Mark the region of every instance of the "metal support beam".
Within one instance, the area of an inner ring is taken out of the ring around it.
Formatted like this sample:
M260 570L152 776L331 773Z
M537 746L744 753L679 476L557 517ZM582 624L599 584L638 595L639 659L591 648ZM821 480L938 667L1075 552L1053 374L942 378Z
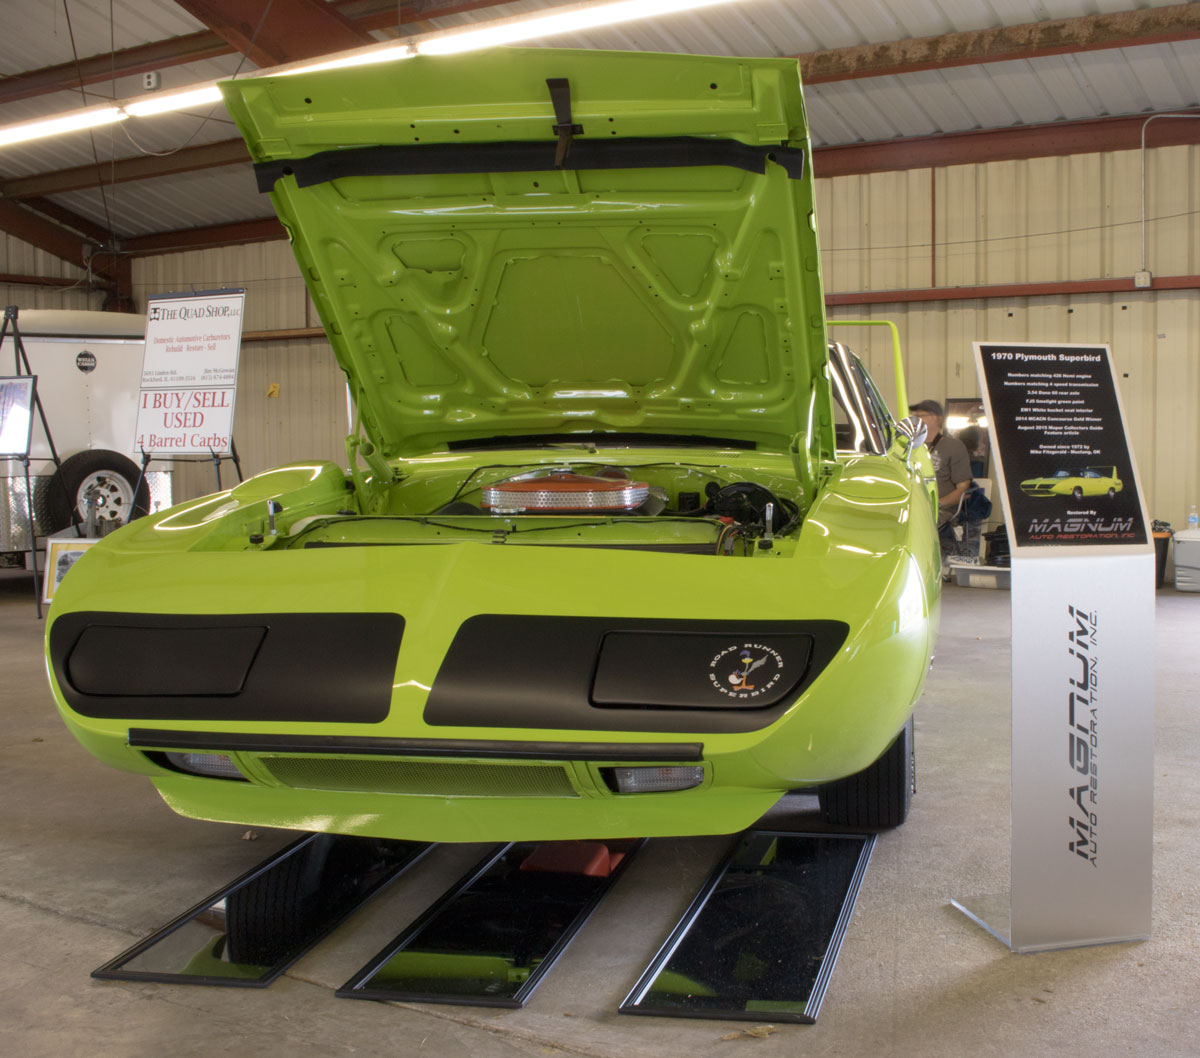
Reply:
M213 58L232 52L230 46L214 33L203 31L82 58L78 63L68 62L17 73L0 79L0 104L62 91L78 91L81 85L88 85L174 66Z
M375 42L368 32L354 27L347 18L322 0L174 0L177 5L197 19L260 67L264 67L311 58L326 53L351 49Z
M139 155L67 169L16 178L0 182L0 196L11 199L27 199L143 179L173 175L232 164L248 163L250 159L245 143L239 138L187 147L166 155Z
M58 225L72 229L98 245L105 245L111 243L114 237L112 233L102 226L48 199L37 197L22 200L23 205L36 211Z
M1142 127L1149 115L1144 114L1131 117L1104 118L1073 122L1057 122L1044 125L982 130L815 148L813 159L814 175L819 178L998 161L1140 149ZM1200 121L1152 122L1147 129L1146 146L1161 147L1200 143Z
M274 240L287 238L287 231L275 216L256 220L237 222L134 237L122 240L122 251L133 256L140 256Z
M125 253L106 255L107 259L98 256L95 268L112 278L112 286L102 306L102 311L125 312L135 312L136 308L133 295L132 270L132 258Z
M0 284L25 285L59 288L69 288L79 286L87 286L86 280L82 283L79 279L0 272ZM108 290L114 285L106 280L99 280L91 282L90 286Z
M90 241L13 202L0 198L0 230L52 255L78 267L86 267L94 247Z
M1169 6L1092 15L844 48L799 55L804 83L808 85L969 65L999 62L1095 50L1132 47L1200 38L1200 3L1186 3Z
M77 91L81 84L88 85L235 53L236 49L225 39L209 29L199 32L85 57L79 61L44 67L0 78L0 104L61 91ZM398 4L395 0L334 0L327 6L346 17L354 29L363 33L406 25L416 21L492 7L512 0L412 0Z
M1145 294L1163 290L1200 290L1200 276L1192 275L1155 277L1151 288L1136 288L1132 277L1036 283L830 293L825 295L826 306L830 308L850 306L969 300L1010 300L1017 298L1080 295L1103 293Z
M379 0L333 0L332 4L358 28L366 30L387 30L398 28L403 36L403 31L428 20L489 8L512 2L512 0L393 0L381 4Z
M111 292L103 307L127 312L132 304L132 263L128 256L105 248L77 233L60 226L20 205L0 198L0 230L75 266L88 269L93 284Z
M305 339L323 339L327 337L326 332L323 327L305 327L243 332L241 340L243 344L250 342L281 341L289 341Z

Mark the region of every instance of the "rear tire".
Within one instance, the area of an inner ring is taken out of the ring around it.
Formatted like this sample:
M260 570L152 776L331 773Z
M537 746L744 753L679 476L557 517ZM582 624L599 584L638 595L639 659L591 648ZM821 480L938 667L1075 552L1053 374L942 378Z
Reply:
M908 814L915 785L913 722L911 717L889 748L870 766L857 774L824 785L817 791L823 820L830 825L851 827L890 828L902 825Z

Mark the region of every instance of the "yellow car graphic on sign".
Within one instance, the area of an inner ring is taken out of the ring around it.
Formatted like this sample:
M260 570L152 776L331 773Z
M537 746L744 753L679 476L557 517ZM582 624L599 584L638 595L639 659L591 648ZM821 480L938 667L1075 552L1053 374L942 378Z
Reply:
M1077 469L1060 469L1050 476L1028 479L1021 482L1021 490L1028 496L1063 496L1068 495L1077 500L1087 497L1106 496L1111 499L1124 488L1114 466Z

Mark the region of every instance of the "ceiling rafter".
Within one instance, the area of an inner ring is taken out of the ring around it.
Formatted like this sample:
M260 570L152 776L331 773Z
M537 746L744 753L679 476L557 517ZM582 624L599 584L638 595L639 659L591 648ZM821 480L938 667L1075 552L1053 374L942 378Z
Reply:
M82 58L79 63L69 62L27 71L0 79L0 104L61 91L77 91L81 84L87 85L235 53L235 48L211 29ZM328 6L345 17L354 28L363 32L388 29L418 21L496 6L512 0L401 0L398 20L396 0L334 0Z
M245 55L260 68L307 59L330 52L346 50L375 43L368 31L357 28L342 14L321 0L173 0L176 4L222 38L236 51Z
M1200 38L1200 2L1085 16L849 47L798 55L804 83L809 85L962 66L1026 59L1086 51L1132 47Z
M49 199L33 197L23 200L23 205L36 211L57 224L74 230L99 245L111 244L114 238L113 233L90 219L82 216Z
M0 194L9 199L24 199L69 192L143 179L172 175L228 165L249 162L249 155L243 139L231 139L182 148L169 154L137 155L60 170L0 181Z
M287 231L277 218L273 216L254 220L228 223L132 237L122 240L122 252L133 256L137 256L236 245L287 238Z
M95 243L14 202L0 198L0 229L29 244L77 267L85 267L95 247Z
M1016 126L816 148L813 160L814 176L823 178L987 162L1140 149L1143 124L1154 115L1142 114L1134 116L1112 117L1030 126ZM1146 129L1146 145L1150 148L1200 144L1200 121L1152 121Z
M109 292L105 307L115 308L129 305L132 287L131 259L105 249L94 241L68 229L16 203L0 198L0 229L31 245L73 265L89 270L92 286Z
M78 280L60 277L34 275L19 273L8 273L0 272L0 284L25 285L59 288L72 288L80 285ZM101 280L92 284L96 286L100 286L103 290L111 288L112 284L107 281Z

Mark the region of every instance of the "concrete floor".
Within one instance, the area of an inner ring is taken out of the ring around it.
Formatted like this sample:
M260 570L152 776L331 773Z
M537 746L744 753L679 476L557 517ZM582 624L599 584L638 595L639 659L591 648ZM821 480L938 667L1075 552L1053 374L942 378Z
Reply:
M58 721L44 682L40 634L28 575L0 573L0 792L0 1015L4 1052L19 1058L65 1055L189 1058L202 1055L523 1056L562 1054L613 1058L692 1055L1017 1056L1200 1055L1195 1019L1200 998L1200 883L1195 865L1200 846L1200 737L1194 692L1200 673L1200 597L1163 590L1158 595L1154 938L1147 942L1026 956L1014 955L948 905L951 897L1004 891L1008 856L1008 593L948 587L938 657L917 717L919 793L906 826L881 835L817 1026L779 1025L768 1038L724 1039L748 1023L619 1016L616 1008L730 839L657 840L649 843L523 1010L498 1012L484 1008L336 1000L332 992L475 860L479 846L441 847L265 991L93 981L89 971L291 839L270 830L244 841L244 828L185 820L169 812L145 780L105 769L81 750ZM792 796L771 813L771 824L800 830L812 822L813 799Z

